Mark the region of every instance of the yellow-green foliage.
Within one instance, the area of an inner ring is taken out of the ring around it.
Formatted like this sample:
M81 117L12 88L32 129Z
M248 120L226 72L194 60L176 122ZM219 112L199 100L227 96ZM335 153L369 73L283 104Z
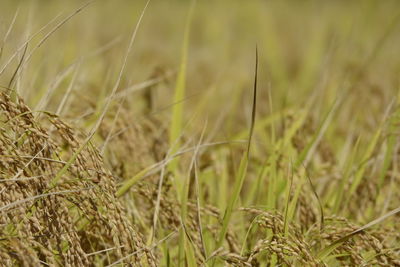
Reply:
M61 266L124 266L130 264L141 266L400 266L400 236L398 232L400 205L399 135L400 33L400 2L395 0L335 1L200 0L196 1L158 0L147 1L101 0L91 2L30 0L26 1L1 0L0 8L0 266L47 265ZM256 46L258 49L258 74L256 89L254 74Z

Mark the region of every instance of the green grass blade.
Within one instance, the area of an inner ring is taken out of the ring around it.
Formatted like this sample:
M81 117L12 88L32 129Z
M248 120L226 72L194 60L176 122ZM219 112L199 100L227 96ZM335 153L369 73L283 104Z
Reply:
M340 182L339 186L334 195L335 199L335 201L333 209L333 213L336 214L339 212L343 200L345 189L348 184L349 179L351 175L352 168L356 158L356 154L358 150L360 143L361 138L359 137L358 137L351 153L347 160L344 172L343 177Z
M217 244L217 249L221 246L223 242L228 229L228 227L232 214L235 205L239 197L242 186L245 178L248 165L248 159L247 155L243 155L242 159L241 160L239 168L238 173L235 177L235 181L231 198L230 198L226 209L223 218L222 228L221 229Z
M129 189L146 175L150 170L154 168L154 165L152 165L142 170L135 175L130 179L129 179L117 190L116 195L118 197L119 197L126 193Z
M398 122L400 118L400 109L397 109L389 120L389 135L387 139L385 156L384 157L383 165L378 181L379 188L381 188L390 166L392 162L393 157L397 139L396 131Z
M360 167L355 174L354 179L349 190L348 198L352 198L351 197L355 192L364 177L364 174L366 170L368 160L371 158L375 149L382 132L383 125L381 125L377 130L368 146L366 151L361 161L361 165Z
M329 110L322 122L317 131L312 138L311 142L307 145L305 149L301 152L295 164L295 169L297 169L304 163L305 166L307 166L307 162L318 144L320 141L323 135L327 129L338 106L340 101L336 100Z
M196 1L192 1L189 11L186 23L183 40L183 44L181 54L181 59L179 72L177 77L173 102L178 104L173 105L172 114L171 125L169 131L169 142L172 155L178 150L179 146L178 140L182 134L183 120L183 116L184 102L181 101L185 98L186 84L186 75L188 52L189 46L190 32L192 20L193 15ZM175 160L170 163L170 170L173 171L176 169L178 161Z
M217 249L222 246L224 240L227 232L229 223L231 219L232 213L240 194L243 185L247 170L250 154L250 150L254 127L256 112L257 88L257 83L258 61L258 52L256 48L256 57L255 72L253 92L253 103L251 119L251 124L249 134L247 149L246 154L242 157L237 176L236 176L233 188L233 192L231 197L229 200L223 219L222 227L219 236L217 243ZM216 264L214 260L213 265Z

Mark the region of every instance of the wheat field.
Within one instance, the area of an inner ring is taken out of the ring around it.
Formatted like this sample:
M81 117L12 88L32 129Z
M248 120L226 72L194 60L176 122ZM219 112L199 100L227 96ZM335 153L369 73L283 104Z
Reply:
M0 266L370 266L400 266L400 214L400 2L395 0L326 1L264 0L186 0L98 0L92 1L0 0Z

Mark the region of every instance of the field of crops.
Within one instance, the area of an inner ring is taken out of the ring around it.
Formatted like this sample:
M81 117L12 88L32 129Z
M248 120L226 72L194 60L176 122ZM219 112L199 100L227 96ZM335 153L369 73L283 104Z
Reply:
M120 0L70 1L30 0L24 1L0 0L0 266L370 266L400 266L400 2L395 0L332 1L258 0L186 0Z

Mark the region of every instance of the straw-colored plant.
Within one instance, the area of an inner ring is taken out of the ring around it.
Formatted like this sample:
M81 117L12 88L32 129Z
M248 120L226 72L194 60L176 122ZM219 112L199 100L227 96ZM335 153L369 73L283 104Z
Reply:
M400 109L398 45L400 41L399 1L151 1L99 0L82 4L80 0L62 1L22 1L3 0L0 6L0 266L379 266L400 266L400 235L398 231L400 207L399 134Z

